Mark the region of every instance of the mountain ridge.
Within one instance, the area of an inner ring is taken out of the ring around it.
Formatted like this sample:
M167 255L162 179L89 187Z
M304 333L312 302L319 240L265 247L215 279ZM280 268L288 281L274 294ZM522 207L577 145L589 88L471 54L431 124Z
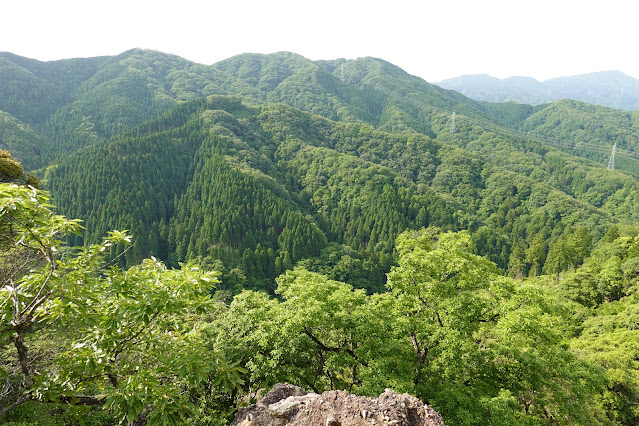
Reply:
M562 76L540 81L530 77L515 76L501 79L485 74L478 74L464 75L434 83L442 87L460 92L473 99L490 102L507 102L511 101L535 105L547 103L566 98L627 111L633 111L639 109L639 80L627 75L620 71L610 70L570 76Z

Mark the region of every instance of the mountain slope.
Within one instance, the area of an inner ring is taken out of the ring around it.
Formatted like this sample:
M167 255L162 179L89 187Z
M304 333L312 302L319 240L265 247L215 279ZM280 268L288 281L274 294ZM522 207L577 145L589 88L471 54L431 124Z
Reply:
M376 58L362 58L354 60L312 61L286 51L269 55L247 54L237 56L211 66L199 65L175 56L153 51L134 49L117 56L50 62L41 62L2 53L0 60L4 67L4 96L0 96L0 105L17 118L31 125L40 138L40 157L34 159L33 168L39 168L82 147L111 138L167 110L180 102L214 94L241 95L262 102L282 102L333 120L365 123L390 132L417 132L433 137L442 136L450 131L452 113L456 111L458 120L468 119L486 131L501 131L506 128L535 133L546 138L536 141L560 148L566 152L606 163L604 156L588 153L582 145L576 149L568 143L574 135L552 133L542 129L548 126L538 115L524 125L524 121L544 108L511 103L498 104L474 101L456 92L441 89L405 72L392 64ZM575 128L587 127L592 116L576 116L570 119ZM639 167L621 162L619 168L639 173ZM633 142L623 141L618 148L634 152ZM610 143L595 148L602 152L610 150ZM529 137L522 133L516 133L520 137Z
M628 171L639 177L639 111L627 113L622 111L583 103L570 100L561 100L553 103L539 110L525 119L518 128L529 134L540 135L545 143L555 146L563 151L594 160L602 164L607 164L611 154L613 143L617 145L615 168Z
M6 112L0 111L0 149L8 151L12 153L16 160L20 161L24 168L29 169L39 161L40 148L42 143L40 136L28 125L22 122Z
M496 134L483 134L485 148L476 153L417 134L391 134L357 123L334 122L281 104L255 105L253 100L217 96L186 103L112 141L79 151L48 171L47 182L63 213L85 219L90 232L84 240L92 243L110 228L130 229L138 237L134 249L126 253L130 263L152 254L172 264L197 257L206 262L221 261L229 288L247 287L272 289L272 278L297 262L372 291L380 290L392 261L392 241L404 230L429 226L476 231L476 249L512 273L536 273L524 253L538 234L547 246L581 225L598 239L617 218L637 216L635 208L608 210L608 198L634 199L639 190L634 179L597 172L598 168L579 158L567 159L560 152L529 145L525 158L537 158L525 170L497 165L490 158L491 147L509 143ZM505 150L506 157L514 157L517 147Z
M74 92L82 82L94 74L108 58L102 57L43 62L19 56L6 52L0 52L0 109L11 114L22 121L31 125L39 125L44 123L54 112L74 99Z
M35 125L42 138L40 167L79 148L107 139L145 121L183 101L214 94L241 95L262 102L282 102L303 110L335 120L367 123L388 131L420 132L434 137L433 122L453 111L501 125L520 120L520 115L533 112L514 105L498 106L474 101L454 92L443 90L405 72L396 66L375 58L363 58L351 61L340 61L339 66L329 61L314 62L295 54L284 52L268 55L246 54L237 56L211 66L199 65L175 56L152 51L133 49L118 56L44 63L4 53L2 59L13 74L6 72L8 85L20 84L0 100L0 107L24 121ZM37 104L33 91L44 92L44 102ZM23 107L14 105L14 98L27 99ZM26 104L35 109L30 117ZM340 77L343 63L344 81Z
M628 140L618 146L628 152L635 146L633 116L628 114L626 127L613 124L621 112L563 101L540 107L479 102L429 84L380 59L368 58L314 62L292 53L240 55L207 68L164 53L136 49L115 57L102 58L95 71L75 80L71 101L61 106L41 125L33 125L41 139L41 165L51 164L45 180L66 216L84 218L92 231L83 240L91 243L110 228L131 229L140 238L126 260L132 263L152 253L174 265L184 260L221 261L226 266L227 281L267 289L276 274L301 261L338 279L347 271L359 271L347 279L378 290L392 261L392 241L399 232L427 225L476 231L476 249L512 273L536 274L544 267L544 259L533 262L528 254L536 237L547 248L581 226L587 227L595 239L603 235L609 225L638 218L636 177L623 172L605 170L605 160L587 150L587 140L576 147L567 143L579 128L606 122L599 134ZM212 96L208 100L200 96L212 93L242 94L241 98ZM637 163L620 161L619 168L638 171ZM596 140L599 155L606 141ZM452 131L452 112L456 113L456 128Z

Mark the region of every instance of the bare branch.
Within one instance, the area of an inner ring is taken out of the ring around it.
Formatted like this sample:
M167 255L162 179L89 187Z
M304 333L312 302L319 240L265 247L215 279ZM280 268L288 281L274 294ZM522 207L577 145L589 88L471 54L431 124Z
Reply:
M65 403L69 404L78 405L90 406L103 405L106 403L106 397L102 395L91 396L89 395L73 395L69 396L65 395L60 397L58 401L51 401L54 402Z
M121 257L133 247L133 244L131 244L124 249L120 254L110 261L104 265L104 268L106 268L112 265Z
M38 293L34 297L29 305L23 309L20 315L25 316L31 319L34 311L45 301L46 301L53 292L53 290L48 291L44 296L40 297L41 294L54 272L56 268L51 267L50 271L40 287Z
M311 333L309 327L304 327L303 333L305 334L318 345L321 350L328 352L345 352L358 362L365 366L368 366L368 364L361 361L355 352L351 348L343 347L333 347L327 346L321 342L318 338Z
M19 396L14 402L6 406L2 407L0 407L0 420L8 413L15 408L28 400L29 400L29 396L26 394L22 394L24 395Z

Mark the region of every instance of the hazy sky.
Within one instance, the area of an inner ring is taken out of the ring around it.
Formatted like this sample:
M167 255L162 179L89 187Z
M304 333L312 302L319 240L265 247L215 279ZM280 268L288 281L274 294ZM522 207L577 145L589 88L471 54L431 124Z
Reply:
M315 1L293 0L183 0L168 2L161 0L5 0L1 2L0 50L42 60L118 54L135 46L175 54L202 64L210 64L244 52L269 53L283 50L298 53L312 60L372 56L384 59L431 82L466 74L486 73L502 78L514 75L530 76L540 80L561 76L616 69L639 79L637 6L628 0L438 0L398 0L376 1L325 0Z

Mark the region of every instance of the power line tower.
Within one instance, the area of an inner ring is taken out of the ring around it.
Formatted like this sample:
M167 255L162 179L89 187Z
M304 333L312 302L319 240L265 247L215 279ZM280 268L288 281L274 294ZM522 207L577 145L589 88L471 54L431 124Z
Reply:
M345 79L344 74L344 63L341 63L340 77L342 82L344 82Z
M455 128L455 112L453 112L452 115L451 128L450 132L452 133L450 134L454 134L456 129Z
M615 142L613 146L612 151L607 168L607 170L614 170L615 153L617 149L616 142Z

